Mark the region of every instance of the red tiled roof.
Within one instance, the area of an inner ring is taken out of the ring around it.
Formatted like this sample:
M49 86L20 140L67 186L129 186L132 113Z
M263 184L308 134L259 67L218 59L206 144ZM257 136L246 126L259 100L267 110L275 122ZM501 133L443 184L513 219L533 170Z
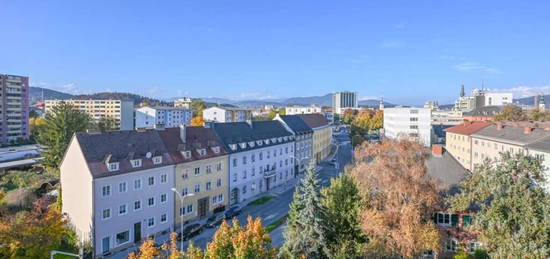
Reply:
M446 133L447 132L464 135L470 135L492 124L490 122L482 121L472 121L474 122L465 121L464 123L445 129Z

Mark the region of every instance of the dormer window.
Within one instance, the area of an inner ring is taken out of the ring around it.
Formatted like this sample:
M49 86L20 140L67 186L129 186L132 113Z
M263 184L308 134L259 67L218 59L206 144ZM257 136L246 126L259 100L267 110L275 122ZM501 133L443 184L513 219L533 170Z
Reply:
M153 162L154 164L158 164L162 163L162 157L160 156L155 156L157 157L153 157Z
M133 159L135 160L131 160L131 164L133 168L140 167L141 167L142 163L142 160L140 159Z
M119 162L114 162L112 163L108 163L108 170L111 172L119 170Z
M206 149L202 148L204 149L197 149L197 153L201 156L205 156L206 154Z
M260 140L256 141L256 142L258 146L262 146L263 144L264 143Z
M183 159L187 159L191 158L191 151L183 151L181 152L183 157L185 158Z
M288 141L288 136L284 136L284 141Z
M276 143L277 139L275 138L271 138L271 142Z
M216 147L212 147L212 151L217 154L220 153L220 147L218 146L214 146Z
M231 144L229 145L231 149L232 150L236 150L237 149L237 145L235 144Z
M239 145L242 149L246 148L246 143L242 142L244 143L239 143Z
M282 137L278 137L278 141L279 143L283 141L283 138Z
M264 141L267 146L270 142L270 140L269 139L265 139Z
M255 146L255 142L253 141L249 142L248 143L249 147L253 148Z

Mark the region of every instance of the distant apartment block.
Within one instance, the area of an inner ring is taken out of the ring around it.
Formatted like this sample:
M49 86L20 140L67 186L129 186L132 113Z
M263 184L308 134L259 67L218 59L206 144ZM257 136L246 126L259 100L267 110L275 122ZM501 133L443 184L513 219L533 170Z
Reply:
M332 103L333 109L333 113L338 114L343 114L346 109L349 108L358 108L358 105L357 92L344 91L342 92L335 92L333 95Z
M1 99L0 116L0 144L8 144L18 139L27 139L29 136L29 127L28 123L29 109L29 77L12 75L0 74L0 95Z
M188 97L182 97L184 98L179 98L175 100L174 101L174 107L178 107L182 108L191 109L191 105L192 99Z
M431 121L432 125L457 125L462 123L464 119L463 116L463 112L458 110L432 110L431 113Z
M117 128L121 130L130 130L134 129L134 106L132 101L114 100L76 100L73 99L69 100L45 100L45 113L51 112L53 107L63 102L73 105L75 108L85 112L90 115L92 119L96 121L103 117L109 117L114 119Z
M181 107L157 107L143 107L135 109L135 129L146 129L159 128L178 127L181 125L189 125L189 124L193 116L193 112L189 109Z
M512 104L513 100L513 93L498 93L490 92L484 89L473 89L471 96L465 96L463 87L461 91L461 95L455 102L454 109L461 111L470 111L474 109L489 106L502 106Z
M288 115L306 114L321 113L322 113L322 111L321 107L315 106L311 105L313 106L289 106L285 107L285 114Z
M313 130L312 141L311 143L312 147L312 157L318 163L327 158L331 151L332 145L332 126L331 122L325 116L321 114L302 114L296 116L300 117L304 121L307 126Z
M419 142L425 146L431 146L431 140L432 131L431 122L431 110L427 108L395 107L397 108L384 108L384 136L391 139L405 139Z
M203 117L204 121L209 122L245 122L252 119L252 114L251 110L243 108L235 107L221 107L215 106L203 110Z
M294 134L295 142L294 154L295 166L295 173L302 172L307 168L313 155L313 136L314 132L305 122L300 116L296 115L279 115L278 113L274 119L280 121L286 129Z

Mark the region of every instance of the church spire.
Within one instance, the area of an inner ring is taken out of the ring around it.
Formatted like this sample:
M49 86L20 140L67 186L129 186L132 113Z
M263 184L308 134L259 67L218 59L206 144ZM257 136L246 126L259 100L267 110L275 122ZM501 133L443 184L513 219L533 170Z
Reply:
M465 95L464 85L461 85L460 97L464 97Z

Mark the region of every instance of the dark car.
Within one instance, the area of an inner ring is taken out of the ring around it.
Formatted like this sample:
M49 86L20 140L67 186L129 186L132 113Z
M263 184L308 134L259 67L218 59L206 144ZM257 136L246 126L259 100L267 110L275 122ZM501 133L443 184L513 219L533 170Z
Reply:
M215 214L211 216L207 219L207 221L205 227L209 228L213 228L221 224L221 222L225 219L225 215L223 214Z
M194 223L185 227L178 237L178 240L181 240L183 237L183 240L187 240L199 234L202 230L202 225L198 223Z
M226 212L225 210L224 216L226 219L230 219L237 216L241 213L241 208L237 206L232 206L234 207L230 207Z

